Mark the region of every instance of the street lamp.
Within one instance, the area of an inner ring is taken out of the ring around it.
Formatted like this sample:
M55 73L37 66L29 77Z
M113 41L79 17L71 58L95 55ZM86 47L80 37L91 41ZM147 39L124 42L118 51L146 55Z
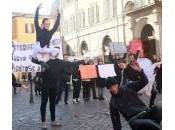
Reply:
M28 79L30 87L30 97L29 102L30 104L34 104L33 94L33 90L32 81L33 83L32 78L32 72L29 72L28 75Z

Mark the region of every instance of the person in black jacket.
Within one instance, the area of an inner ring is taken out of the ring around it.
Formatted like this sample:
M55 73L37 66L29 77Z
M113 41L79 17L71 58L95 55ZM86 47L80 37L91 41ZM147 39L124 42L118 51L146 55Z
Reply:
M36 59L32 58L32 62L37 64L41 64L41 74L43 82L42 81L41 98L41 104L40 109L42 121L42 128L47 128L47 125L45 121L46 107L49 98L50 105L50 109L52 125L59 126L60 126L60 122L59 124L56 120L55 122L55 101L57 93L57 85L59 80L60 82L63 72L64 74L65 67L68 68L74 68L75 64L75 63L70 62L58 59L57 58L59 54L60 53L55 53L51 58L50 60L44 63L43 61L39 61Z
M56 104L60 103L58 102L61 101L62 93L64 89L64 103L67 104L68 104L68 98L70 86L70 81L71 75L73 72L72 67L70 67L70 66L66 64L63 69L63 70L58 86L58 91L56 99ZM66 57L63 58L67 61Z
M72 75L72 79L73 89L73 103L79 103L80 101L79 97L81 88L81 78L80 73L79 66L76 66L75 70ZM78 60L73 60L76 61Z
M35 14L34 22L36 31L36 41L39 42L40 45L37 44L35 48L34 49L34 58L36 58L36 55L39 53L49 53L53 50L55 49L53 48L49 48L50 46L50 41L52 37L52 36L56 31L59 25L60 21L60 14L58 10L58 13L57 18L55 23L52 29L50 30L49 31L50 23L50 22L48 18L44 18L42 21L42 27L39 26L38 17L39 19L39 9L40 9L42 4L40 4L37 8Z
M118 81L114 78L111 77L106 80L106 85L108 89L110 89L111 96L110 105L110 112L113 126L114 130L122 130L121 125L120 114L118 113L121 113L125 119L126 119L133 130L161 130L160 123L162 119L161 112L161 108L159 107L154 107L150 109L138 98L137 92L145 86L148 82L148 80L144 72L140 67L138 63L135 63L135 64L131 66L135 71L138 71L140 78L139 80L131 83L129 83L124 86L120 87Z
M99 73L97 73L98 75L97 82L96 82L98 89L98 99L100 100L104 100L103 91L104 91L105 83L105 78L101 78L99 75ZM102 59L100 57L98 60L98 65L100 65L104 64ZM97 70L98 72L98 68L97 66Z
M16 84L16 78L14 74L12 72L12 85L14 90L14 94L16 94L16 86L17 82Z
M34 76L35 89L35 93L36 97L38 94L41 95L41 91L42 81L40 74L40 72L37 72L35 78Z

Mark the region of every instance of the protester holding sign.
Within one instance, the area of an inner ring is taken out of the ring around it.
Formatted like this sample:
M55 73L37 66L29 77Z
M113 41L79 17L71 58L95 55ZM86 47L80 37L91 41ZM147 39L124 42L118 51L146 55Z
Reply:
M39 26L38 17L39 19L39 9L40 9L42 4L39 4L39 5L36 10L34 22L35 24L36 34L36 38L37 42L40 42L35 46L34 51L34 56L32 57L36 58L38 54L43 55L40 57L42 60L42 56L44 56L44 54L50 53L54 50L56 49L50 46L50 41L52 37L53 33L54 34L58 27L60 22L60 14L58 10L58 13L57 18L55 23L52 29L50 30L49 31L50 23L50 22L48 18L44 18L42 22L42 27Z
M99 74L99 70L98 65L103 65L103 60L99 58L98 61L97 69L98 71L97 86L98 88L98 96L99 100L104 100L104 93L103 95L105 84L105 78L101 78Z
M90 93L91 93L91 89L92 91L93 99L97 99L96 90L96 80L97 76L96 78L91 78L91 82L90 85L91 83L90 88ZM90 65L94 65L94 61L91 59L89 62ZM97 75L97 70L95 65L95 70ZM91 94L90 94L90 95L91 95Z

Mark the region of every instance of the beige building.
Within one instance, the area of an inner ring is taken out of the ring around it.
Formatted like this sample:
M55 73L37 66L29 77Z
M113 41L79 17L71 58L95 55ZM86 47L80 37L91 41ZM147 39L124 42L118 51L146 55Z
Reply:
M160 57L162 54L161 47L162 49L161 36L161 29L162 21L161 23L162 11L162 0L60 0L61 20L61 34L63 38L64 43L66 43L65 52L70 55L74 55L79 56L89 54L93 57L99 56L103 56L108 55L109 51L108 50L109 42L124 42L128 46L129 42L135 39L141 39L144 48L145 56L150 56L153 54L158 54Z

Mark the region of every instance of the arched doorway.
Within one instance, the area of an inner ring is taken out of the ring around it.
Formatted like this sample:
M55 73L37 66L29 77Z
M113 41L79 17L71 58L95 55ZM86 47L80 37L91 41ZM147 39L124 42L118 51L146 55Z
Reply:
M88 46L86 42L87 41L82 41L81 46L81 55L85 55L88 51Z
M66 48L66 52L69 57L71 54L71 50L69 45L67 45Z
M104 62L106 62L104 63L109 62L109 55L110 47L109 43L113 41L110 39L110 36L106 35L103 39L102 43L103 47L102 45L103 49L103 51L102 49L104 57Z
M155 32L153 28L150 24L146 24L143 28L141 32L141 39L143 44L144 56L148 58L152 58L150 57L154 54L156 54L156 41L154 36L155 34Z

